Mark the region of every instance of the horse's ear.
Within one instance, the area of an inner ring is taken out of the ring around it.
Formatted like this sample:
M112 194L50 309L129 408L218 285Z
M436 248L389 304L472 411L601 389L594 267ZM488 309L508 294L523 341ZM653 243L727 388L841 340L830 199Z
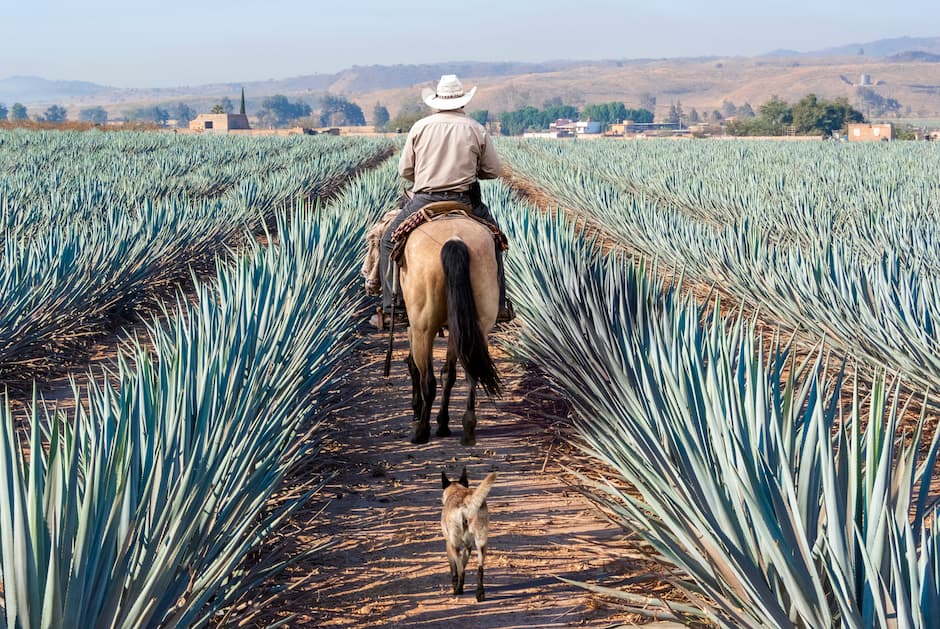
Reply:
M470 487L469 486L469 482L467 474L466 468L464 467L461 475L458 482L466 488Z
M451 483L448 479L445 471L442 470L441 474L442 480L442 489L446 489Z

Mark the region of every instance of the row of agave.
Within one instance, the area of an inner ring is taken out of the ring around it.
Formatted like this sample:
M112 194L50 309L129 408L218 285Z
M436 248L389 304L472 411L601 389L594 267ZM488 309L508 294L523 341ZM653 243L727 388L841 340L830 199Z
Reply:
M936 247L927 246L936 230L936 217L940 207L940 188L933 184L940 176L940 159L929 145L902 143L887 145L846 145L835 143L732 142L605 142L570 145L546 142L508 145L515 158L527 164L526 168L546 168L552 162L572 170L589 164L591 176L603 179L618 190L651 196L662 204L714 225L733 225L746 219L773 241L811 246L818 241L839 240L875 257L887 250L904 250L915 260L938 261Z
M881 372L866 395L852 377L831 374L823 348L801 362L779 340L765 348L753 321L737 316L724 319L653 278L646 268L619 252L603 255L596 243L561 214L543 215L498 186L491 188L494 211L513 243L507 258L512 295L524 323L514 349L518 356L538 364L571 401L578 444L588 456L604 463L611 477L582 476L587 491L624 527L642 536L665 560L677 568L672 582L688 593L691 604L656 600L592 584L581 584L619 598L642 614L666 617L689 613L725 627L932 627L940 625L940 519L928 492L940 443L936 432L929 444L923 442L926 419L922 413L912 433L899 439L899 424L910 409Z
M184 136L154 133L39 132L18 130L0 133L0 197L7 207L2 213L4 226L22 233L35 233L52 225L74 222L75 218L92 219L99 212L116 208L131 213L146 202L191 201L222 197L236 204L242 195L238 190L245 184L270 188L269 179L279 176L287 186L271 190L291 199L299 195L314 196L318 189L338 178L345 178L352 164L362 163L389 149L390 143L384 139L294 136L290 137Z
M316 423L340 365L355 346L350 337L353 316L363 305L356 276L364 234L371 221L393 204L399 192L393 163L358 177L327 207L300 206L278 214L278 243L270 246L250 245L245 255L231 265L219 261L217 281L198 285L195 304L183 300L149 325L151 350L135 339L130 350L119 355L116 371L75 394L76 410L68 417L33 402L28 453L22 453L8 404L3 410L0 432L0 551L6 627L122 627L201 626L220 621L216 614L281 565L252 565L246 558L309 494L287 499L271 512L269 500L290 468L317 450Z
M0 270L0 380L23 379L70 352L83 338L100 330L104 320L172 287L197 266L262 222L278 207L333 186L355 169L389 151L388 143L330 138L204 138L205 145L193 144L194 138L161 134L90 134L57 135L18 131L1 133L0 160L30 162L45 171L31 180L15 168L0 180L0 202L6 223L16 226L3 233ZM211 164L219 165L238 153L244 162L225 166L239 178L209 198L189 193L163 198L146 196L154 193L154 175L144 176L151 162L191 164L190 148L203 160L216 148ZM268 154L297 162L290 169L263 166ZM84 157L74 153L88 144L100 147ZM139 152L130 151L136 137L147 150ZM244 142L257 142L253 153ZM10 153L20 147L34 152Z
M940 391L940 329L933 323L940 319L940 232L936 218L940 193L928 183L928 175L940 171L938 157L927 154L913 177L921 184L904 183L860 193L841 210L838 233L831 225L835 210L830 201L819 201L820 212L808 191L799 209L787 214L787 229L801 236L779 239L780 230L767 229L765 217L786 204L773 182L776 172L760 171L769 183L754 188L751 196L725 199L726 217L712 220L690 214L681 207L694 201L679 199L660 190L655 193L628 191L609 177L611 146L642 145L649 155L672 151L673 142L615 143L598 142L566 152L543 143L506 145L513 167L615 239L641 254L651 256L696 282L715 285L754 306L789 330L804 330L816 338L826 338L831 346L874 366L884 365L899 370L905 379L925 389ZM887 171L894 173L922 148L874 147L768 145L755 142L744 144L744 158L764 152L787 156L793 169L811 149L830 159L823 162L835 169L841 158L848 164L837 180L863 179L868 171L856 170L862 164L894 163ZM724 143L690 143L683 154L692 162L699 153L706 164L714 151L732 151ZM710 214L709 207L698 207L700 215ZM735 210L737 215L732 224L724 224ZM644 182L628 182L635 188ZM747 163L736 163L742 171Z

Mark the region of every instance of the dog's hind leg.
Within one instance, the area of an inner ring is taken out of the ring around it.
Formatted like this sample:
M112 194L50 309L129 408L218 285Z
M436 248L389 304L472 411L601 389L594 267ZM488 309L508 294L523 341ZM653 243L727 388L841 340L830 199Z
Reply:
M479 602L485 599L484 587L483 583L484 575L484 564L486 553L486 546L485 544L478 547L477 555L478 561L478 570L476 594L476 600Z
M447 548L448 559L450 571L452 590L454 595L459 594L458 589L459 562L460 560L458 551L448 543Z
M458 575L457 586L454 594L463 594L465 582L465 569L469 559L469 548L461 548L457 559Z

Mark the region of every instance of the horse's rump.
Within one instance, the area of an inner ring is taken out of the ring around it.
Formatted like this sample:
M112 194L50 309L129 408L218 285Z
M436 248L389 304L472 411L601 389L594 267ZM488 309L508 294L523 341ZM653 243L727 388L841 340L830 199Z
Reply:
M441 251L445 242L456 236L466 244L470 260L469 271L471 289L481 327L486 333L494 326L499 306L499 293L495 245L491 232L477 221L458 215L450 215L421 225L410 234L403 254L401 268L401 289L408 313L410 325L424 326L435 331L447 324L446 283L441 257ZM420 316L419 311L426 311L427 317Z
M483 386L484 390L491 395L499 395L500 385L495 366L489 353L486 335L479 321L470 278L470 254L465 242L456 236L445 242L441 250L441 260L446 280L447 296L448 344L468 374Z

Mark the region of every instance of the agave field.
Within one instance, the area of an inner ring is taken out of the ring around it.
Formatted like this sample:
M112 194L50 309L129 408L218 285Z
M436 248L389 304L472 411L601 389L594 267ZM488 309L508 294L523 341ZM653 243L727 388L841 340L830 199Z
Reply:
M389 144L378 141L341 142L328 138L269 138L262 140L224 137L198 138L158 134L42 133L20 131L0 134L0 230L3 234L3 256L0 271L0 381L26 376L65 359L112 316L132 309L149 296L172 287L201 263L212 264L213 254L249 230L263 227L276 209L299 198L311 198L338 185L352 171L389 152Z
M936 319L940 314L940 158L929 145L780 144L753 142L500 142L497 147L516 178L556 207L538 207L505 182L488 183L483 192L511 242L506 269L519 321L500 341L518 360L536 365L571 405L570 437L581 456L572 473L603 510L655 552L683 601L651 599L634 590L583 584L644 613L730 627L934 627L940 625L940 529L931 485L940 441L935 431L940 364ZM110 377L74 386L75 410L63 414L35 397L25 418L4 403L0 433L0 570L6 626L203 626L283 565L246 561L316 488L272 502L286 474L302 460L316 459L327 394L350 365L364 302L357 276L365 232L400 196L392 143L381 139L186 137L152 133L0 133L0 224L4 248L0 284L0 380L29 379L107 327L111 318L150 303L147 342L134 338L116 353ZM188 295L179 283L209 261L215 270L191 280ZM260 243L250 236L267 227L273 236Z
M52 341L62 320L67 335L86 328L66 327L75 319L90 327L85 309L104 309L114 298L131 299L103 280L113 277L123 290L147 286L170 266L192 260L193 252L175 240L190 233L189 247L212 247L263 219L276 221L277 246L262 246L246 239L240 254L219 257L217 280L196 284L195 299L170 301L150 326L151 348L138 343L117 355L115 372L106 383L75 390L76 410L66 417L33 401L28 449L17 438L9 403L4 406L0 448L0 525L5 625L26 627L89 626L202 626L270 568L242 571L244 560L274 526L303 500L302 495L269 514L265 507L288 468L316 451L317 439L308 426L317 415L318 392L330 386L337 368L353 349L347 337L362 298L356 289L357 265L365 229L400 196L394 168L387 165L346 183L342 194L323 207L304 200L389 148L375 142L264 142L251 146L213 137L207 146L154 135L72 137L90 151L108 155L97 167L157 152L149 161L194 183L189 193L167 192L155 177L137 197L123 177L96 180L91 169L79 183L49 167L43 178L80 194L81 186L95 190L86 204L52 188L43 193L26 179L12 179L4 205L10 230L6 232L5 321L4 338L19 339L27 333ZM210 158L220 164L239 156L249 161L231 181L238 186L214 199L197 200L198 177L186 178L186 168ZM33 142L48 159L69 143L63 136L24 134L1 138L20 148ZM69 197L77 213L71 222L56 213L52 202ZM260 166L269 150L273 163L286 166L268 180ZM80 294L49 309L44 300L71 290ZM74 243L74 255L57 267L55 260L67 243ZM11 343L11 370L22 356ZM171 156L178 151L185 164L173 166ZM57 319L36 320L50 311ZM122 255L105 255L123 246Z
M706 620L724 626L888 626L931 627L940 622L940 528L930 487L939 442L924 429L935 406L924 404L938 381L936 245L940 158L923 147L693 143L582 143L572 146L544 142L501 145L516 172L573 213L546 217L496 189L498 216L512 227L516 249L508 258L523 319L517 352L544 369L573 403L580 448L615 471L610 480L581 477L596 499L679 570L678 578ZM809 357L796 355L778 335L767 347L748 315L725 317L656 279L660 263L690 280L710 285L773 318L783 330L796 330L822 343ZM874 375L863 387L843 369L831 370L831 349L840 350L836 365L864 363ZM608 591L644 608L689 612L687 608ZM601 254L600 236L655 262L637 263L621 250ZM919 408L921 418L901 434L901 416ZM915 383L912 395L901 396L901 381ZM575 218L587 225L592 235L575 227Z
M887 147L829 144L792 146L772 143L647 144L616 142L585 143L562 150L551 142L504 146L515 171L636 253L656 259L694 281L715 286L736 300L744 300L785 329L805 331L865 363L886 366L925 390L940 391L940 330L933 325L940 315L940 246L940 158L930 146L898 144Z

